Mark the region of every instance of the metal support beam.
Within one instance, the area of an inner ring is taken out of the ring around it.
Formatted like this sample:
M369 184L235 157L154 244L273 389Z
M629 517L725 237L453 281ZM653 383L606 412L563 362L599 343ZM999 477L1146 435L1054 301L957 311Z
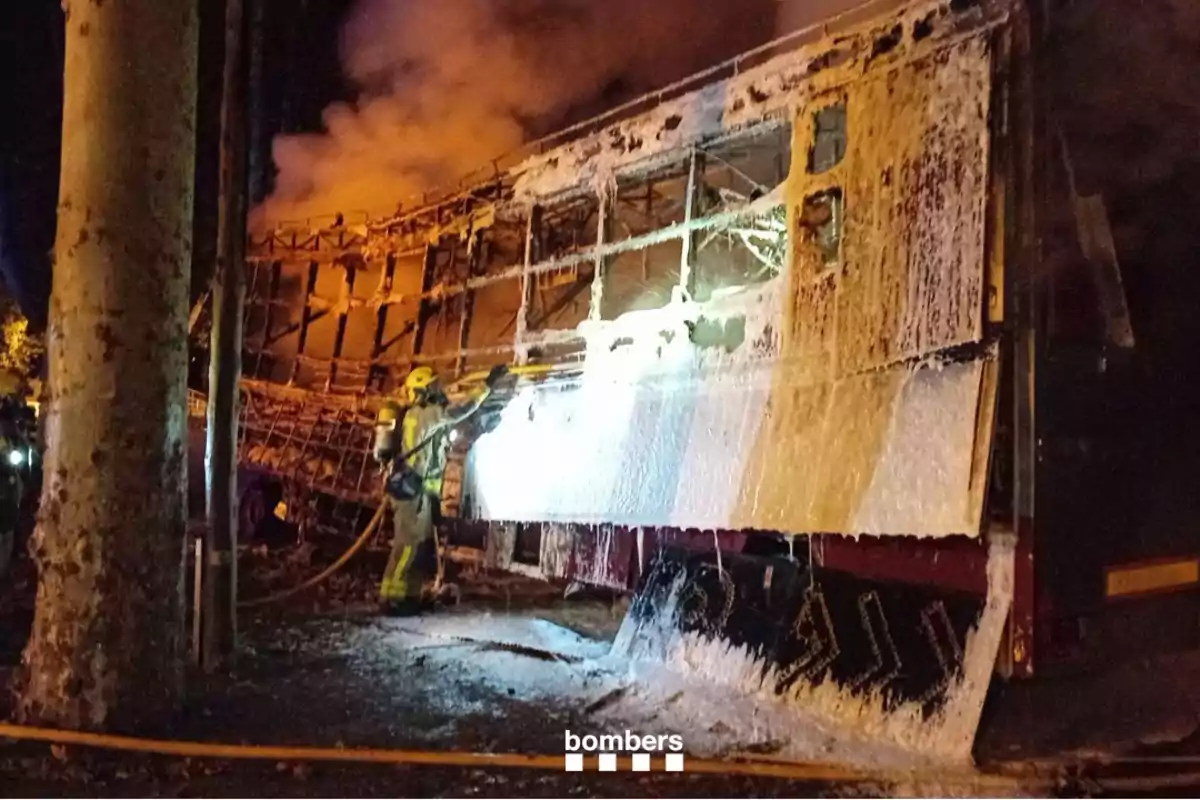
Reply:
M533 295L533 277L530 267L540 259L542 211L540 206L535 205L530 208L527 224L524 260L521 270L521 298L516 320L514 347L518 364L526 360L524 344L528 330L528 317Z
M460 321L458 342L459 356L456 361L455 370L455 375L461 375L465 365L465 357L463 353L466 349L470 331L470 323L474 308L475 291L468 291L464 294L462 315ZM476 275L479 270L479 265L487 263L487 252L488 244L483 232L472 232L472 240L468 250L467 276L468 280Z
M590 290L592 286L592 274L581 275L580 277L563 292L555 302L543 310L534 322L533 327L538 330L556 314L568 306L586 290Z
M421 297L419 302L415 327L412 340L411 353L414 357L422 353L429 315L429 302L427 295L432 289L434 282L436 264L439 250L435 244L429 244L426 249L425 257L423 262L421 284Z
M692 148L690 156L684 213L684 226L689 232L682 237L679 287L684 297L691 300L695 293L695 281L694 272L698 232L690 229L693 219L704 212L699 206L699 200L703 185L704 157L696 148Z
M307 300L315 293L318 275L319 263L314 261L309 264L304 306L302 310L302 314L299 332L299 339L296 357L288 384L294 386L301 364L301 358L306 346L309 326L314 319Z
M352 266L346 266L344 274L343 300L347 301L347 307L340 312L338 319L334 347L325 388L327 392L331 390L337 378L338 361L341 357L344 344L349 312L348 301L353 293L356 274L356 269Z
M301 327L301 323L297 322L279 330L265 343L265 348L299 331ZM311 325L329 314L328 308L311 313L308 319L308 325ZM260 356L262 352L260 349Z
M250 298L252 298L257 289L263 262L253 262L253 269L246 284L246 296L243 301L243 336L245 336L245 332L250 326L250 318L252 314L252 303ZM244 258L244 244L243 246L243 260L244 261L243 273L250 262ZM211 291L211 284L208 291Z
M388 315L388 305L384 303L378 309L370 358L373 363L383 353L384 334ZM394 253L389 253L386 260L381 290L386 293L390 293L393 285L396 263L396 257ZM372 363L368 370L366 385L367 390L371 389L378 374L378 368Z
M603 248L608 239L610 222L610 212L613 198L601 194L598 212L597 233L597 241L594 255L592 283L588 319L595 321L601 319L601 311L607 280L607 260Z
M245 14L242 0L226 0L221 127L217 247L217 262L212 285L212 317L205 463L206 467L207 567L204 572L202 624L202 662L205 669L212 671L234 656L237 638L237 501L238 425L246 285L245 260L247 192L244 38Z
M402 339L415 331L416 324L415 320L409 320L404 325L401 330L392 337L381 344L379 350L379 355L372 359L372 366L382 370L387 368L383 366L377 363L384 360L378 356L383 355Z

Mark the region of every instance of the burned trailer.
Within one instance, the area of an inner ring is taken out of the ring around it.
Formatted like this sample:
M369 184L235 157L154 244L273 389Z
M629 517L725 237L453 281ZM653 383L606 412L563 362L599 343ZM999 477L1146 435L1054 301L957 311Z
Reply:
M561 204L594 203L597 234L581 253L532 252L530 272L587 268L591 302L569 335L523 330L518 357L547 339L583 350L583 370L569 382L527 388L505 407L500 424L470 450L464 494L466 515L507 527L498 555L536 543L536 569L549 576L638 589L615 649L718 683L762 694L933 755L968 755L1010 614L1017 530L1010 506L985 508L1004 356L1008 245L1001 209L1016 201L1005 182L1011 133L1000 127L1014 33L1012 9L1002 4L910 4L744 64L689 91L524 162L513 197L540 212L540 223Z
M833 719L839 724L939 756L968 758L990 688L1196 646L1200 561L1193 505L1168 532L1122 536L1135 496L1107 497L1113 476L1081 450L1088 441L1113 461L1120 445L1104 412L1139 385L1128 364L1134 333L1112 236L1098 195L1082 196L1049 84L1043 43L1054 5L1005 0L877 1L530 146L443 195L408 202L388 219L341 213L252 235L240 460L286 479L304 499L288 512L343 527L364 520L379 483L370 455L370 419L380 397L398 388L412 365L431 364L451 381L502 363L552 365L548 378L521 381L496 409L489 432L459 445L446 486L448 552L457 558L548 579L572 580L636 593L615 648ZM1092 345L1071 336L1082 325L1098 331Z

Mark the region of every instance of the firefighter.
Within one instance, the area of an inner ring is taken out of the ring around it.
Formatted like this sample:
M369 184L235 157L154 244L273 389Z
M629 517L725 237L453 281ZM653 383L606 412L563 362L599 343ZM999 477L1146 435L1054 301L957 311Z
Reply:
M395 399L385 402L377 415L374 455L381 463L393 465L386 492L392 505L394 530L392 548L380 588L380 603L386 612L397 615L416 614L422 607L421 593L423 584L436 568L436 544L434 540L434 527L440 515L443 477L452 430L481 408L498 381L508 372L506 367L498 366L489 373L482 389L461 405L451 406L433 369L422 366L411 370L404 386L406 410ZM398 458L409 453L407 460Z

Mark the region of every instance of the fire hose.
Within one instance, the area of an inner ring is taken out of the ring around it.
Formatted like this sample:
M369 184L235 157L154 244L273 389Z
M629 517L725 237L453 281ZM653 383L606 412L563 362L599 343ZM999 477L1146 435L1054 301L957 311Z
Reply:
M565 766L564 754L487 753L463 751L436 751L370 748L258 745L156 739L0 723L0 738L189 758L392 764L475 768L509 768L563 771ZM892 783L931 782L969 786L979 791L1021 788L1028 790L1036 788L1052 789L1058 782L1044 776L1011 776L965 769L869 770L822 762L787 762L750 759L701 759L688 757L685 772L841 783ZM584 756L584 770L598 771L598 756ZM661 758L655 760L655 772L662 773Z
M386 500L380 505L364 530L345 552L331 565L319 573L291 588L268 596L238 602L238 608L253 608L275 603L289 598L319 584L337 572L356 555L376 531L385 515Z
M321 572L290 588L268 596L238 602L238 608L255 608L279 602L294 596L323 582L336 573L357 554L376 532L385 515L387 504L385 497L364 530L343 554L332 564ZM555 369L552 365L521 365L509 368L509 375L540 375L549 373ZM435 431L393 462L404 462L434 441L441 432ZM482 371L464 376L453 386L479 381L489 374Z

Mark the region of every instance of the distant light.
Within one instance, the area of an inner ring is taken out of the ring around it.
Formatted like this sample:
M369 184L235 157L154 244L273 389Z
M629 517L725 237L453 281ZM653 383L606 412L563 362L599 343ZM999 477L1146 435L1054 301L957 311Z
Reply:
M13 466L19 466L24 463L25 457L22 451L13 449L9 451L8 458L8 462Z

